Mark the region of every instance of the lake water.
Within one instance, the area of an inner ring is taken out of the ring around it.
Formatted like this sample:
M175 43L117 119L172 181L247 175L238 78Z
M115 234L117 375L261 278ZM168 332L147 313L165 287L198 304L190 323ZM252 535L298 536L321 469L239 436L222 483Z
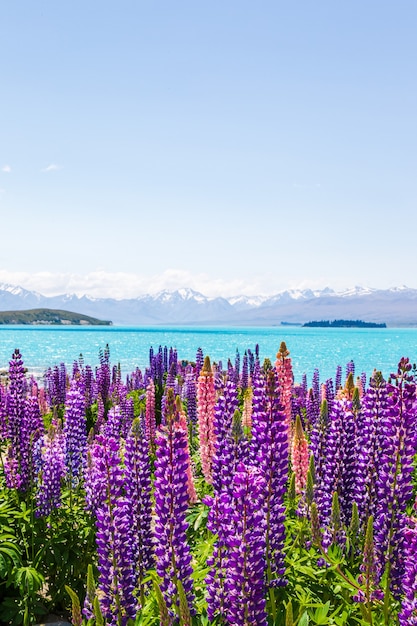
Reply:
M0 369L7 368L14 349L19 348L26 367L39 376L46 368L64 362L68 367L83 354L84 362L94 367L99 364L99 351L109 344L111 364L120 363L124 375L139 367L143 369L148 365L150 346L157 350L160 345L176 348L180 359L194 360L198 347L202 348L204 355L209 355L212 361L222 361L225 367L229 358L234 362L237 348L242 356L248 348L253 351L258 343L261 361L266 357L274 361L281 342L285 341L290 352L296 382L300 381L304 372L310 382L315 368L319 368L321 381L334 376L338 365L344 367L350 360L354 360L356 373L366 372L369 377L375 367L387 376L396 369L399 359L407 355L413 363L417 361L417 329L402 328L372 329L335 329L291 327L247 327L241 328L197 327L66 327L1 326L0 331Z

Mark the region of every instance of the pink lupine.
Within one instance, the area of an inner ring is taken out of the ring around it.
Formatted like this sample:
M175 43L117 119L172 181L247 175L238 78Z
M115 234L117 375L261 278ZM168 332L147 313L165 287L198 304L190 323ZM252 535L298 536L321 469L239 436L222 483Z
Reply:
M153 379L150 379L146 389L146 403L145 422L146 436L152 448L154 445L156 430L156 424L155 401L155 387Z
M253 391L251 387L247 387L244 392L243 399L242 424L242 426L250 431L252 424L252 414L253 408L252 403L253 395Z
M292 442L291 453L291 460L292 466L295 476L295 489L297 494L301 494L301 493L305 487L307 479L307 474L309 467L309 453L308 444L302 425L301 420L299 415L297 414Z
M292 402L292 391L294 376L293 378L292 364L289 355L290 353L287 348L285 342L281 342L280 348L276 356L277 358L275 365L277 373L280 392L280 402L286 418L289 436L291 435Z
M187 465L187 486L190 503L194 503L197 502L197 495L195 487L190 454L188 437L186 437L186 447L185 452L188 458ZM177 396L176 401L177 411L179 416L178 421L174 424L174 428L178 428L182 430L186 433L188 432L188 428L186 414L183 407L179 396Z
M207 355L198 379L197 402L198 427L200 451L202 470L205 478L208 483L212 483L212 461L215 450L214 415L214 411L216 396L214 380L214 376L211 368L210 359Z

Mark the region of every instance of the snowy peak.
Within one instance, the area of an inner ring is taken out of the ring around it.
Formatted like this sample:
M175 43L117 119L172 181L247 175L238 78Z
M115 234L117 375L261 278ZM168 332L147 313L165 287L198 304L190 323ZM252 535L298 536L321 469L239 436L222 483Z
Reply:
M328 287L322 290L304 289L291 289L279 292L271 296L252 296L240 295L227 298L206 296L192 289L164 290L158 293L144 295L133 299L93 298L87 295L81 297L71 294L49 297L10 284L0 283L0 310L22 310L39 307L68 310L93 317L112 320L114 325L132 325L207 324L276 326L282 322L300 324L311 321L342 319L359 319L370 322L384 322L388 325L417 326L417 290L402 286L384 290L357 286L339 293Z

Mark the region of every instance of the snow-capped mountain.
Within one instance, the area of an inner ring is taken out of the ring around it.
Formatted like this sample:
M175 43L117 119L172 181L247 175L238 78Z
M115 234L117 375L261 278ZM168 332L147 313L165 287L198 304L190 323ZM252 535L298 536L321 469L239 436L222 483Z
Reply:
M286 290L271 296L237 296L228 298L208 297L191 289L185 288L145 295L132 299L93 298L86 295L81 297L71 294L50 297L12 285L0 283L0 310L22 310L34 308L64 309L102 319L112 320L114 325L163 325L175 324L260 325L264 326L313 321L341 319L358 319L370 322L384 322L390 326L417 326L417 290L403 286L382 290L357 286L342 292L337 292L330 288L319 290Z

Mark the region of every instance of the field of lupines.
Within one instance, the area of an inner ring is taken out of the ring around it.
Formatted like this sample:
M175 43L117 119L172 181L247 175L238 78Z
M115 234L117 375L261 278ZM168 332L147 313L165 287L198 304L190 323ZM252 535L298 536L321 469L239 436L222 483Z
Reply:
M415 458L417 442L416 370L405 357L388 381L378 372L357 375L353 362L335 368L335 378L322 381L316 369L311 382L294 380L289 352L281 343L275 363L260 361L257 347L225 365L212 363L199 349L194 363L181 361L174 349L150 350L149 367L122 379L119 367L111 365L108 347L100 352L100 365L94 370L80 358L69 373L63 364L49 368L42 385L26 374L20 351L14 351L7 379L0 387L0 624L34 624L48 613L65 615L73 624L146 625L359 625L417 625L417 522L415 510Z

